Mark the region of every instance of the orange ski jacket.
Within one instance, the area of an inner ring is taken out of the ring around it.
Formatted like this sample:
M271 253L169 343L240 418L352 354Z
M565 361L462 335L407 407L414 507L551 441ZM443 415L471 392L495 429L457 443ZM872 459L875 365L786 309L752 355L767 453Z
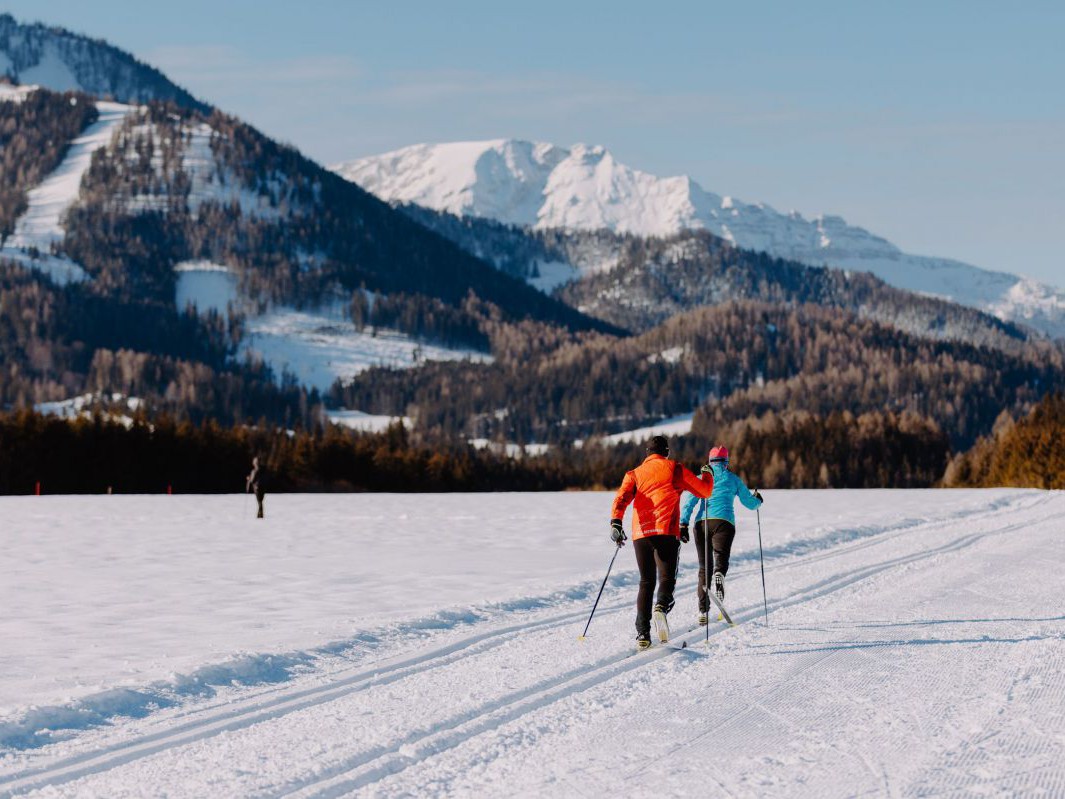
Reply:
M621 519L629 504L634 503L632 527L632 536L634 540L653 535L671 535L679 537L679 500L682 492L686 490L701 498L709 498L713 491L713 480L701 480L682 464L668 459L661 455L653 454L647 457L640 466L626 473L614 500L611 519Z

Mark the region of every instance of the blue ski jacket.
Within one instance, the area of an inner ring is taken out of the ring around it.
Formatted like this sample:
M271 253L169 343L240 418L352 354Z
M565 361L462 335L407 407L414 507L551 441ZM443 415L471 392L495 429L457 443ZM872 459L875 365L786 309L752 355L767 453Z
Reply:
M714 484L712 496L704 505L702 500L690 493L685 493L680 518L680 524L688 524L694 510L696 518L691 523L706 519L720 519L735 524L734 501L737 496L746 508L753 510L761 506L761 501L754 497L741 479L727 469L726 465L714 462L712 469Z

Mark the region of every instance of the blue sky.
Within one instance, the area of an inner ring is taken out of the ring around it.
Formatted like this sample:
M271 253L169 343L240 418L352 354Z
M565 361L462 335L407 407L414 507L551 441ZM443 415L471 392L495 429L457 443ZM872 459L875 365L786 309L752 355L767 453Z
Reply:
M210 2L148 3L123 0L21 0L4 4L19 20L40 20L106 39L158 67L200 96L328 164L424 141L516 137L568 144L580 141L606 145L620 161L656 174L690 174L709 190L806 214L835 213L886 237L910 252L948 256L1065 285L1060 235L1065 223L1065 3L907 2L670 2L447 2Z

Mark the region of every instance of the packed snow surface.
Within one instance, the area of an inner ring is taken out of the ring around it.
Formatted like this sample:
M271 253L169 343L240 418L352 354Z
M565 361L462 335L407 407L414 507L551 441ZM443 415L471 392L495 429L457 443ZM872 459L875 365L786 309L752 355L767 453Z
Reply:
M335 165L332 169L388 202L412 203L461 216L490 218L511 225L541 229L604 230L647 236L669 236L688 229L705 229L739 246L807 264L872 272L894 286L944 298L992 312L1001 318L1023 322L1053 335L1065 337L1065 291L1001 272L989 271L954 260L907 254L881 237L845 222L840 216L822 215L808 219L796 212L782 213L763 203L748 203L707 191L688 176L658 177L619 163L605 147L580 144L565 148L550 144L509 139L416 145L391 152Z
M586 640L578 641L612 551L606 532L610 493L267 496L267 519L253 520L242 496L0 498L5 530L0 587L0 795L95 796L313 796L630 795L801 796L1061 795L1065 786L1065 620L1060 603L1065 494L997 489L991 491L767 491L761 521L770 625L764 624L755 515L741 511L725 599L740 626L689 629L695 616L693 546L683 547L672 640L689 646L633 653L634 562L631 545L621 550Z
M62 225L64 213L77 199L83 176L90 166L93 153L110 142L115 131L123 122L132 107L110 102L97 102L99 118L71 142L66 154L58 167L37 186L28 192L28 209L16 222L13 235L5 242L0 255L17 260L29 267L44 271L59 283L84 280L88 277L81 266L68 258L51 254L51 247L60 243L65 235ZM35 248L40 254L36 257L31 257L30 248Z

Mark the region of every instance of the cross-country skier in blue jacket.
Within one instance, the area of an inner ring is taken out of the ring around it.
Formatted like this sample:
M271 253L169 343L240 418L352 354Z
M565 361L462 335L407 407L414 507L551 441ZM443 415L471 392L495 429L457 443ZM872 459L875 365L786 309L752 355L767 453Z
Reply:
M714 554L713 589L719 600L724 601L724 577L728 570L730 552L735 533L734 500L738 497L746 508L753 510L761 506L763 499L757 490L751 492L740 478L728 470L729 454L725 446L714 446L709 453L709 464L702 468L702 472L712 474L714 488L710 499L705 501L687 493L681 512L681 541L689 541L689 522L692 512L696 511L695 533L699 564L698 590L699 625L708 624L709 599L706 594L706 543L708 538Z

